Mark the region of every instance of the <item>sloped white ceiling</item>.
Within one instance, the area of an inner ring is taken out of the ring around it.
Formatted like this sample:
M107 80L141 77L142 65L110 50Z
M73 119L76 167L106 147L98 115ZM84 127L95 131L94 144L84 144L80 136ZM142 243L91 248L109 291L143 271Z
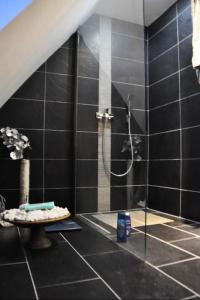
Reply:
M98 0L34 0L31 5L13 20L10 24L0 31L0 108L12 95L38 68L44 62L77 30L78 26L86 20L93 11L94 7Z
M148 26L152 23L168 9L172 4L176 2L176 0L144 0L144 20L143 17L143 0L100 0L96 8L96 12L103 15L107 16L138 24L144 24Z

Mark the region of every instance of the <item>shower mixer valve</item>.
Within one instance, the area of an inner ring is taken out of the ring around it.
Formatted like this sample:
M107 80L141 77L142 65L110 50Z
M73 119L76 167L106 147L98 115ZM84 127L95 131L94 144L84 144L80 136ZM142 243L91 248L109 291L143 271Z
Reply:
M114 117L115 116L111 113L109 113L109 109L107 107L103 113L101 112L96 112L96 119L101 120L112 120Z

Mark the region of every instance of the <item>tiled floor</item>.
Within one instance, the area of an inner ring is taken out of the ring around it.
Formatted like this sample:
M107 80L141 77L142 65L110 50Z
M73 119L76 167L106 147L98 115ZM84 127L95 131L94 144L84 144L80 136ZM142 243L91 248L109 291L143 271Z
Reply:
M23 246L28 237L28 230L19 231L15 228L0 229L0 299L103 299L198 299L200 292L200 228L195 224L188 224L174 217L174 221L166 224L151 225L147 226L147 237L145 241L144 227L138 227L132 231L131 236L126 243L116 243L116 230L89 215L84 215L75 220L83 227L82 231L49 234L57 242L52 248L44 251L36 252L31 252ZM146 263L137 257L143 257L146 253Z

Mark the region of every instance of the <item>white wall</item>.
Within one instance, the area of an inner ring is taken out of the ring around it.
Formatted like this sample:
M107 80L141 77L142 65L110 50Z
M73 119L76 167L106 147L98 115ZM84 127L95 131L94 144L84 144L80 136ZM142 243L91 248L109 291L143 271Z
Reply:
M92 12L98 0L34 0L33 3L6 27L0 32L0 107L4 104L34 71L52 55L77 29L79 25L83 23Z

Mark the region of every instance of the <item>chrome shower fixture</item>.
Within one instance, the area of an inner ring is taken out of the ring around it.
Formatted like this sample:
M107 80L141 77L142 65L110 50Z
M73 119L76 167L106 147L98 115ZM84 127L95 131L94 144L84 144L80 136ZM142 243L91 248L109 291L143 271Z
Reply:
M106 121L111 120L115 117L114 116L110 111L109 113L109 108L106 108L104 112L96 112L96 119L100 120L104 120Z

